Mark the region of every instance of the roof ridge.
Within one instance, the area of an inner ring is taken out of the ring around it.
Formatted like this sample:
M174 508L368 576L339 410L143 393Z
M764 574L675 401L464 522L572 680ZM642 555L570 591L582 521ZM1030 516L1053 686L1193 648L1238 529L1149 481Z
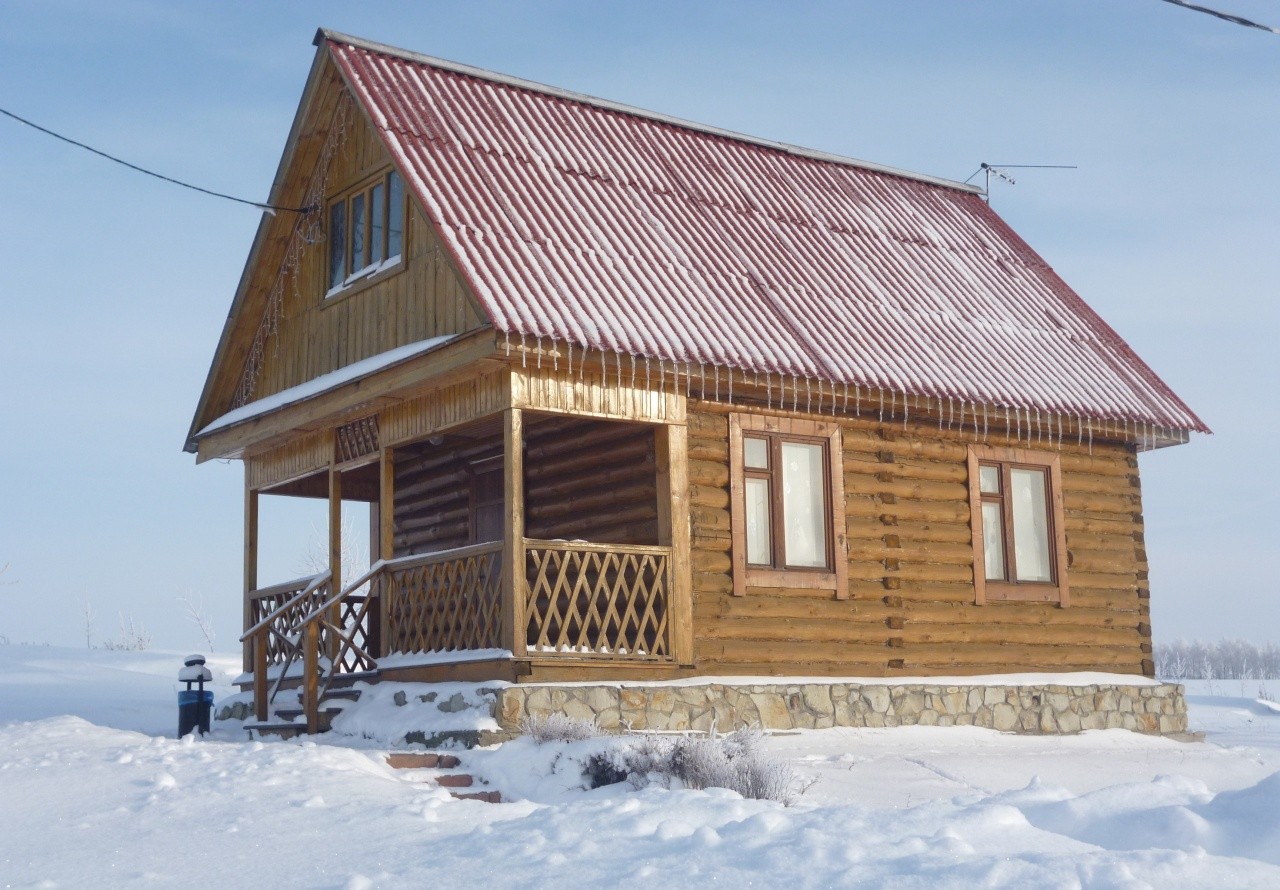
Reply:
M948 179L751 135L561 88L389 45L324 28L319 28L312 43L318 47L325 42L338 43L473 77L540 93L599 108L774 150L808 159L839 164L973 194L982 194L981 187Z

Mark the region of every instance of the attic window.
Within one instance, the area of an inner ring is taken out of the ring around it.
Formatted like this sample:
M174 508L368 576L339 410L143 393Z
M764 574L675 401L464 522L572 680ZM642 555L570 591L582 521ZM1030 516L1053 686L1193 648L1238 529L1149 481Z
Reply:
M398 172L391 170L376 177L333 201L329 208L329 253L328 296L332 296L356 282L400 263L404 237L404 183Z

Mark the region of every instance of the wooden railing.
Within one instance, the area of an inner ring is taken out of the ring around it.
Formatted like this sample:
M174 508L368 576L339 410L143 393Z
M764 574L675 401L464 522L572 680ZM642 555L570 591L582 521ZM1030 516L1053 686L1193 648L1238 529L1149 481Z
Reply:
M240 638L241 642L250 641L256 716L260 721L266 720L269 703L273 700L286 679L293 664L301 659L305 662L304 642L305 630L309 617L325 602L329 592L331 574L326 571L312 577L299 579L252 592L249 597L251 626Z
M501 542L493 542L393 560L386 563L379 585L383 600L384 630L384 648L386 652L413 653L509 648L501 639Z
M266 721L271 703L287 679L300 681L308 732L317 732L320 699L338 678L376 669L381 654L451 652L516 648L502 635L502 542L495 542L375 563L365 574L338 592L332 592L329 572L253 592L249 600L253 625L240 639L251 643L255 712L259 721ZM575 657L595 660L673 662L670 628L671 548L525 539L525 577L516 579L525 610L524 633L527 653L534 657ZM301 671L291 675L289 670L300 660Z
M528 650L531 655L551 654L610 659L672 661L668 602L671 588L670 548L555 541L526 540L526 613Z

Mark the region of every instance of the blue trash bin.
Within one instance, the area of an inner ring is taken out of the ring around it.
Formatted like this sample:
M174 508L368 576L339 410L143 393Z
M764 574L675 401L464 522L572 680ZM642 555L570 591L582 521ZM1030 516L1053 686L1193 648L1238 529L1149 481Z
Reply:
M182 738L196 729L202 734L210 732L210 719L214 696L212 690L204 690L204 683L212 680L212 674L205 665L204 656L192 655L185 660L185 665L179 673L179 681L186 683L186 690L178 690L179 718L178 737ZM198 688L192 689L194 683Z
M210 719L214 697L213 690L179 690L178 694L179 714L179 724L178 733L179 739L198 727L200 733L208 733L210 729Z

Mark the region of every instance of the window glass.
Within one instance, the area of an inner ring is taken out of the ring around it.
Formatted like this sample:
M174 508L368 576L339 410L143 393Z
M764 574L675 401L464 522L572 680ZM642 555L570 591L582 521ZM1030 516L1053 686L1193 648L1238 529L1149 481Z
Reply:
M745 498L747 562L752 564L767 565L772 561L772 546L770 536L770 501L768 479L748 478L745 482Z
M767 440L751 438L744 438L744 463L746 467L756 469L768 469L768 445Z
M1000 491L1000 471L998 466L981 465L980 468L980 489L981 493L990 494L998 494Z
M402 253L404 209L404 197L403 182L398 172L392 171L388 176L389 199L388 203L389 211L388 217L387 258L393 258L398 256Z
M823 447L815 444L783 442L781 446L783 498L783 517L786 566L823 567L827 566L824 497Z
M1051 582L1050 553L1045 471L1039 469L1013 468L1010 473L1011 500L1012 504L1015 572L1018 581Z
M385 186L380 183L372 187L370 194L370 243L369 247L370 255L370 264L380 263L383 258L383 251L385 234L386 202Z
M1001 507L1000 502L984 501L982 505L983 540L986 580L1006 580Z
M336 287L342 284L346 274L346 249L345 202L339 201L330 207L330 225L329 229L330 239L330 287Z
M351 197L351 224L352 230L351 247L352 257L351 268L352 272L358 271L368 265L366 257L366 241L365 237L366 219L365 197L363 193Z

